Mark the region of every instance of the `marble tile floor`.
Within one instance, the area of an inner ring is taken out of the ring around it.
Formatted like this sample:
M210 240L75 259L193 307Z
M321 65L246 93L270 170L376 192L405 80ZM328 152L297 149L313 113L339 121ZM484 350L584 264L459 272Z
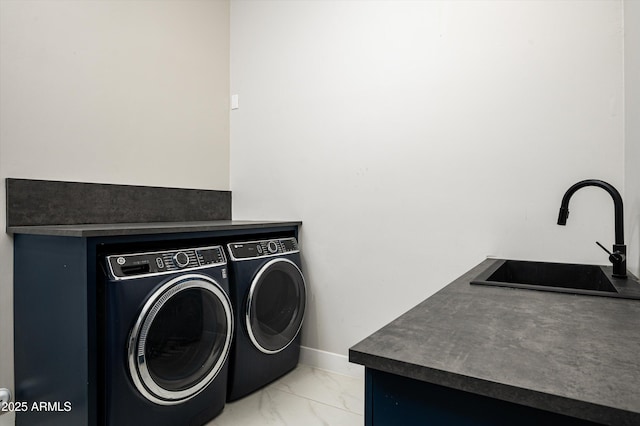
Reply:
M346 376L300 364L296 369L264 388L242 399L227 404L223 412L205 426L260 426L303 425L360 426L364 424L364 378L357 378Z

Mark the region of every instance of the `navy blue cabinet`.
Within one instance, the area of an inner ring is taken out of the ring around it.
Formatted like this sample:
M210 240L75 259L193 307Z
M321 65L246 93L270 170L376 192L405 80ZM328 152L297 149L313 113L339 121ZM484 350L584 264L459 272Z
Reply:
M554 425L572 426L597 424L578 419L496 399L450 388L367 368L365 375L365 425L370 426L397 425L409 426L440 425L473 426L516 425L525 426Z
M100 339L101 325L106 321L102 295L105 275L102 259L109 253L144 250L148 248L177 248L202 244L220 244L231 239L290 235L297 237L299 223L284 222L280 225L274 222L264 226L249 227L244 225L235 229L227 223L221 229L202 232L177 232L162 234L130 235L118 235L111 225L109 235L93 236L37 235L24 228L14 234L14 309L15 401L22 403L19 407L25 409L16 412L16 425L103 425L102 366L104 349Z

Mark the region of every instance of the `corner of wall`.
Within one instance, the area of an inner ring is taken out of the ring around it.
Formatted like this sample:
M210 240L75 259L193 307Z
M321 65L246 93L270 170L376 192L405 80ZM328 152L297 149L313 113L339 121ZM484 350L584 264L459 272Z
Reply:
M624 123L625 159L624 163L625 171L625 203L627 228L628 260L628 269L636 276L640 275L640 167L640 123L637 119L640 114L640 83L635 76L640 75L640 2L629 0L625 0L623 4L624 22L624 90L625 96Z

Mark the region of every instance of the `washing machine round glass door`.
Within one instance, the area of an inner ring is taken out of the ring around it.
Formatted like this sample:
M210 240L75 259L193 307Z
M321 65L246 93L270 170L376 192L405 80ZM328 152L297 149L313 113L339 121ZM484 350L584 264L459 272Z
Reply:
M233 320L231 304L227 295L213 279L200 274L190 274L175 278L160 287L147 300L130 334L128 351L130 374L137 389L149 400L162 405L178 404L195 396L211 382L223 367L229 352L232 335Z
M306 290L304 278L299 268L291 261L282 258L278 258L268 262L258 271L253 280L248 294L245 320L248 334L255 347L263 353L271 354L283 351L295 338L301 329L306 303Z

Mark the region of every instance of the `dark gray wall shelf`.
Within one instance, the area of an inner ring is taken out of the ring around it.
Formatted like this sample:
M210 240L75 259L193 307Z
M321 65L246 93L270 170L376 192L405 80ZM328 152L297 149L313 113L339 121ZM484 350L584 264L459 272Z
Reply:
M7 227L53 225L101 224L153 222L181 222L231 220L231 191L225 191L105 184L7 178L6 183L7 205Z

